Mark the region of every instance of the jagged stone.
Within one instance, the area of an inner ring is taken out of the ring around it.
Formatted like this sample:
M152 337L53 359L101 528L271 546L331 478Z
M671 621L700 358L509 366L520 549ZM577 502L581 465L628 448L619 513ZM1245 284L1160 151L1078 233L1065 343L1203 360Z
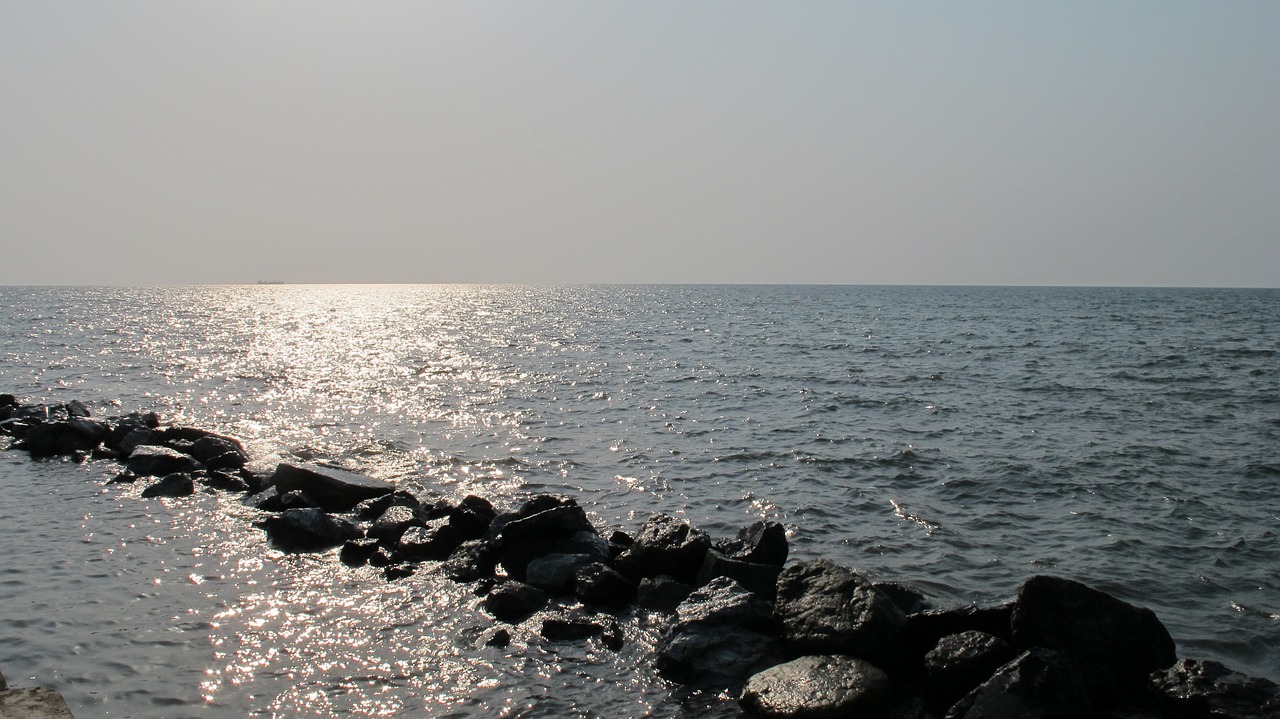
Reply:
M508 581L495 586L483 600L483 607L498 619L511 623L519 623L544 607L549 599L546 592L530 585L516 581Z
M732 580L723 577L694 592L677 608L677 621L658 647L655 665L659 673L673 681L684 683L705 682L732 682L781 660L783 646L767 603Z
M394 505L387 508L378 519L374 521L367 531L368 536L376 538L390 544L395 544L408 529L414 526L425 526L426 522L415 509L402 505Z
M781 569L778 565L754 563L729 558L717 550L707 550L703 564L696 577L695 583L699 585L705 584L717 577L730 577L749 590L765 598L771 599L776 595L777 581Z
M340 546L348 540L359 538L362 534L359 529L349 521L330 515L322 508L290 508L264 521L263 525L272 544L285 551L317 551Z
M944 637L924 658L924 669L927 680L926 692L931 703L935 706L943 708L949 707L992 676L999 668L1015 658L1016 652L1008 642L993 635L975 631L969 631Z
M882 660L896 645L905 623L905 617L892 601L858 573L824 559L819 559L785 568L779 577L775 613L784 625L787 642L793 651L802 654L846 654L876 661Z
M775 719L838 719L857 716L873 716L889 701L890 679L883 671L866 661L852 657L836 655L821 655L803 657L771 667L754 675L748 680L738 703L750 714L757 717Z
M789 550L785 527L777 522L759 520L741 529L734 540L725 543L721 549L724 555L731 559L752 564L772 565L780 568L785 565Z
M1200 719L1275 719L1280 716L1280 687L1275 683L1265 679L1248 676L1235 671L1216 661L1188 659L1182 659L1166 670L1154 673L1149 682L1168 712L1173 716Z
M669 575L687 583L693 583L711 545L710 539L705 533L686 522L662 513L654 513L646 521L631 546L618 556L617 563L620 570L636 579L661 575Z
M475 539L462 542L440 567L439 571L454 581L468 583L492 577L497 563L496 555L490 543L481 539Z
M298 465L287 463L280 463L269 481L283 492L294 490L303 492L325 510L333 512L348 512L361 501L393 492L395 487L391 483L338 469L313 465Z
M486 499L473 495L468 495L455 507L450 510L448 514L450 523L461 537L470 540L484 537L497 514L491 503Z
M946 713L946 719L1077 719L1093 716L1093 708L1084 685L1071 663L1058 652L1042 649L1036 649L1024 653L998 670L993 676L959 701Z
M600 562L592 562L578 569L573 579L574 593L583 602L616 609L627 606L636 600L637 587L622 574Z
M362 566L368 563L370 559L379 549L379 544L376 539L369 537L348 540L343 544L339 554L340 561L349 566Z
M463 540L455 528L451 526L446 518L439 518L420 525L411 526L403 532L396 546L400 553L413 560L424 560L439 561L447 559L461 544Z
M192 473L205 469L198 461L187 455L167 447L150 445L139 445L130 453L127 466L130 471L139 476L162 476L175 473Z
M553 594L566 592L570 590L577 571L585 566L600 561L597 555L574 553L554 553L530 561L526 569L526 582Z
M182 473L173 473L165 476L144 489L140 495L145 498L156 497L180 497L193 495L195 491L194 481L190 474Z
M678 607L694 590L693 586L666 575L662 575L655 577L642 579L639 583L637 591L637 605L647 609L668 613L674 613Z

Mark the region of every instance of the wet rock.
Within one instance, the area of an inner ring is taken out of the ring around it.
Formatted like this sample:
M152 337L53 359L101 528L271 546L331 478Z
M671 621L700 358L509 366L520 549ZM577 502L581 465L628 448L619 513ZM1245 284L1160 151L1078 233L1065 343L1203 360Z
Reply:
M414 565L406 563L392 564L384 567L383 572L384 578L388 581L394 581L411 576L415 573L416 569Z
M668 575L687 583L693 583L711 545L710 539L705 533L686 522L662 513L654 513L645 522L630 548L621 553L616 560L620 570L636 579L661 575Z
M447 559L461 544L463 540L455 528L450 525L447 518L439 518L420 525L411 526L403 532L396 546L403 555L415 561L441 561Z
M929 609L929 603L926 597L920 592L908 586L895 582L873 582L873 586L890 598L903 614L909 616Z
M778 576L782 570L778 565L754 563L729 558L717 550L708 550L703 563L694 582L699 585L705 584L716 577L726 577L734 579L746 589L771 600L776 594Z
M558 612L548 615L541 620L540 635L551 641L572 641L584 639L597 635L603 634L606 628L605 624L596 617L582 611L573 610Z
M924 659L924 668L927 679L927 693L931 704L943 708L949 707L992 676L999 668L1015 658L1016 653L1009 643L993 635L975 631L969 631L943 637Z
M163 446L163 437L153 429L146 427L125 427L128 431L114 444L122 456L128 457L137 447L146 445L155 446Z
M897 643L906 619L892 601L858 573L824 559L788 566L779 577L775 613L784 625L788 645L798 654L846 654L876 661L882 660Z
M109 480L108 479L107 484L134 483L139 478L127 469L118 473Z
M573 583L575 596L585 603L616 609L622 608L635 601L637 594L637 586L620 573L600 562L592 562L579 568L574 576Z
M373 523L367 531L368 536L376 538L390 544L395 544L408 529L414 526L426 526L426 521L412 508L401 505L394 505L387 508Z
M528 564L538 558L554 554L583 554L604 560L608 555L608 546L590 523L585 513L576 503L569 502L555 505L541 511L506 522L498 531L495 543L500 563L508 575L523 581L527 578Z
M1000 668L993 676L954 705L946 714L946 719L1076 719L1093 716L1093 708L1083 683L1070 662L1059 653L1050 650L1036 649L1022 654L1013 661Z
M222 491L245 493L249 492L249 485L243 478L236 474L232 474L224 471L217 470L210 471L203 477L202 482L205 486Z
M416 496L402 490L399 490L385 494L359 502L353 510L359 519L369 521L379 519L391 506L401 506L416 510L424 508L421 502ZM427 517L427 512L423 511L422 515Z
M65 405L68 416L72 418L87 418L92 416L91 412L83 403L78 400L72 400Z
M489 542L479 539L462 542L440 567L439 572L456 582L469 583L492 577L497 563L496 555Z
M130 453L127 466L130 471L139 476L162 476L175 473L194 473L205 468L194 458L167 447L148 445L139 445Z
M777 522L759 520L741 529L734 540L724 543L720 549L725 556L731 559L754 564L772 565L780 568L785 565L789 550L785 527Z
M448 514L450 523L461 537L470 540L484 537L497 514L491 503L486 499L473 495L468 495L455 507L450 510Z
M912 657L922 658L944 637L969 631L978 631L995 636L1012 644L1011 622L1012 604L994 606L980 607L974 605L938 610L928 610L912 614L907 617L901 640L905 651Z
M190 474L182 473L175 473L167 475L144 489L140 495L145 498L156 497L181 497L193 495L195 491L194 480Z
M1119 697L1145 685L1150 673L1172 666L1176 659L1175 645L1168 632L1150 609L1136 607L1078 582L1056 577L1036 576L1024 583L1018 592L1011 618L1013 645L1021 651L1039 647L1061 651L1074 663L1095 702Z
M549 599L547 593L526 583L515 581L508 581L495 586L483 600L483 607L498 619L511 623L519 623L544 607Z
M189 454L211 469L240 469L251 459L239 441L231 437L213 434L208 434L194 441Z
M485 633L483 640L483 645L488 646L502 648L509 646L511 639L510 632L504 628L498 628Z
M339 553L339 559L346 565L355 567L362 566L368 563L370 559L379 549L379 544L376 539L369 537L346 540Z
M873 716L889 699L890 679L883 671L866 661L848 656L823 655L802 657L764 670L749 679L738 702L750 716L774 719L836 719L855 716Z
M656 577L642 579L639 583L637 591L637 604L643 608L666 613L674 613L678 607L694 590L693 586L666 575L661 575Z
M1273 719L1280 716L1280 687L1266 679L1251 677L1232 670L1218 662L1182 659L1166 670L1154 673L1149 682L1168 713L1181 718L1194 719Z
M263 525L272 544L285 551L318 551L340 546L349 540L361 537L360 529L347 520L332 516L320 508L290 508L264 521Z
M17 405L19 402L15 395L7 393L0 393L0 407L7 407Z
M563 593L570 590L575 576L578 570L599 560L599 556L577 553L554 553L530 561L526 569L526 582L550 593Z
M677 621L657 649L656 668L665 678L684 683L731 683L782 659L782 641L776 634L774 620L766 602L728 578L717 578L710 584L692 593L677 609Z
M405 563L406 559L398 550L393 547L389 547L383 544L378 544L375 550L368 558L367 563L371 566L379 568L384 568Z
M271 484L284 492L295 490L303 492L325 510L333 512L348 512L361 501L394 492L393 484L343 470L315 465L298 465L280 462L272 476Z

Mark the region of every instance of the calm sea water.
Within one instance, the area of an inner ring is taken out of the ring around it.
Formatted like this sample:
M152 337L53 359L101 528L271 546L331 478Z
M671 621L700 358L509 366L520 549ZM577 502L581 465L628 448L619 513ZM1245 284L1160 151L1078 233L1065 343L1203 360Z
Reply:
M1185 656L1219 659L1250 674L1280 678L1280 290L855 287L737 287L287 286L0 289L0 389L34 401L83 400L100 416L147 407L177 421L235 433L267 464L286 457L333 462L425 492L485 495L507 505L546 490L575 495L601 527L633 530L654 510L683 515L719 538L762 516L787 525L795 558L825 557L924 590L938 606L1007 600L1024 579L1041 572L1076 578L1158 612ZM0 451L0 667L13 685L54 685L86 717L257 716L733 716L730 697L684 693L653 675L648 658L659 629L651 616L628 618L626 646L617 654L592 641L552 644L520 628L508 648L474 647L476 633L492 623L467 590L424 573L389 585L369 569L350 570L326 555L284 555L266 548L249 512L227 495L142 500L136 488L103 485L118 469L111 463L32 462L22 451Z

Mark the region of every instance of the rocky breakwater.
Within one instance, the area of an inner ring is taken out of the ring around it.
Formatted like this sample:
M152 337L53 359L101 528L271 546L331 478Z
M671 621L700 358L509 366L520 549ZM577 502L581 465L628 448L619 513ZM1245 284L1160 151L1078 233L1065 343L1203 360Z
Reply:
M636 532L600 530L571 497L541 495L505 512L483 497L417 497L380 481L326 467L281 462L271 473L249 471L249 457L237 439L197 428L164 426L156 414L142 412L96 420L83 404L30 405L0 394L0 430L35 458L112 459L125 466L110 482L148 481L142 495L180 498L196 491L234 491L263 513L260 523L271 545L285 551L328 552L346 565L377 567L389 582L426 570L471 586L496 623L480 635L486 644L509 643L509 625L521 624L550 641L597 641L614 650L626 643L629 619L653 618L665 628L653 658L657 672L672 682L735 692L745 715L760 717L892 717L900 719L1000 719L1018 717L1280 717L1280 689L1270 681L1241 675L1215 662L1178 658L1173 640L1155 615L1071 579L1031 576L1005 604L937 609L910 587L883 582L823 559L789 563L786 531L777 523L760 521L719 542L683 520L661 513L650 516Z

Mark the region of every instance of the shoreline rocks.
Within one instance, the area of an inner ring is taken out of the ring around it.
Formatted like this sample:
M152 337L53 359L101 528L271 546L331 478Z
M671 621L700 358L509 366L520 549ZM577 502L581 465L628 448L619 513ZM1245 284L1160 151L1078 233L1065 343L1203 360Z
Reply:
M623 530L601 531L572 497L538 495L513 511L501 512L487 499L471 495L456 503L415 497L383 481L323 466L282 461L269 476L249 470L251 458L237 439L198 428L164 426L155 412L96 419L84 404L30 405L0 393L0 432L35 458L114 459L127 467L108 484L154 477L140 495L175 502L197 490L241 493L264 517L258 523L271 546L286 552L330 552L345 565L378 567L388 581L402 580L422 568L470 586L497 623L528 624L548 642L588 641L616 652L626 640L619 618L649 610L665 628L652 658L657 673L673 682L737 693L746 717L884 716L899 719L1001 719L1017 717L1280 717L1280 688L1268 680L1244 676L1216 662L1177 658L1174 641L1154 613L1067 578L1030 576L1007 605L929 609L925 597L904 585L875 583L855 570L823 559L789 563L785 528L763 520L742 528L736 537L718 542L686 521L655 512L633 537ZM511 632L499 625L486 630L484 644L505 645Z

